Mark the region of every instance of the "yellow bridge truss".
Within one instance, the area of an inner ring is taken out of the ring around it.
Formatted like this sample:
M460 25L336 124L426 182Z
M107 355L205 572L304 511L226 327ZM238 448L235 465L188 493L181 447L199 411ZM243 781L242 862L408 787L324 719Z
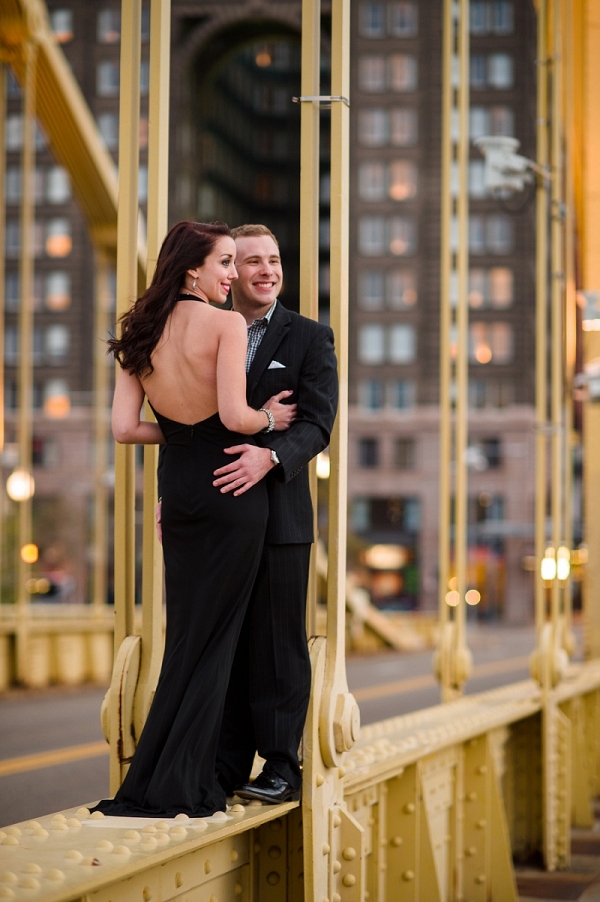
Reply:
M303 743L304 777L302 802L269 807L237 806L220 818L157 824L138 832L89 820L85 808L0 830L0 899L228 902L361 902L366 899L391 902L517 902L512 856L541 852L548 870L569 867L569 827L591 825L591 799L600 792L600 661L569 666L570 616L568 595L555 580L547 610L539 577L536 604L537 642L530 680L468 698L460 693L471 668L465 633L466 472L462 460L466 433L468 2L444 0L444 92L443 167L446 188L452 161L458 165L460 187L455 205L444 190L441 230L447 238L451 216L457 217L461 239L454 258L442 240L442 284L453 267L462 286L456 316L458 355L454 374L447 352L451 313L449 299L442 293L441 513L440 573L448 575L451 523L449 461L457 459L455 527L459 605L451 610L440 598L441 640L436 663L444 704L359 730L357 705L347 688L344 659L346 525L348 165L348 107L342 99L331 104L331 320L340 357L341 404L331 450L327 635L311 637L313 688ZM545 328L538 329L538 499L545 498L547 439L549 432L554 546L564 536L567 487L563 486L565 444L559 430L568 422L575 292L600 290L600 173L596 162L600 136L600 0L538 0L538 167L538 228L538 323L545 323L550 298L552 354L547 355ZM58 160L68 169L97 251L98 295L102 294L103 267L117 255L117 313L126 309L150 274L167 225L168 117L170 10L169 0L151 0L148 235L144 237L137 204L137 183L141 0L122 0L119 190L114 165L101 143L89 111L53 37L42 0L0 0L0 53L25 89L24 190L31 177L34 115L42 122ZM156 450L145 449L142 611L142 635L134 632L134 449L116 448L115 532L116 662L102 717L110 748L112 791L119 785L148 710L161 660L161 560L154 529ZM301 296L304 314L317 316L319 103L308 99L301 107ZM586 538L591 551L586 593L588 658L600 654L600 564L593 559L600 546L599 462L600 408L586 401ZM349 98L349 0L332 0L332 97ZM302 97L319 96L320 0L303 0ZM25 189L22 211L22 367L26 359L32 258L27 252L32 213ZM26 401L21 402L19 443L25 448L30 437ZM545 550L542 500L537 505L538 564ZM586 359L600 358L600 334L586 335ZM453 146L449 125L453 107L461 123L459 142ZM454 420L450 418L450 380L455 375L458 391ZM545 260L551 253L551 272L564 274L547 289ZM579 235L579 284L575 282L574 229ZM461 76L454 88L450 71L456 55ZM563 202L568 212L560 221L549 213Z

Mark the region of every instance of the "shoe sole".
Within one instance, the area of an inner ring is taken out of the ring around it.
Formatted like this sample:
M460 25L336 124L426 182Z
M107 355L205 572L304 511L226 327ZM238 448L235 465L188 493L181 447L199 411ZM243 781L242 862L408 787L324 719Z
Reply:
M238 797L248 801L260 801L267 804L280 804L292 801L299 801L300 797L300 791L293 792L284 799L274 799L271 797L262 796L260 792L253 792L237 791L236 794Z

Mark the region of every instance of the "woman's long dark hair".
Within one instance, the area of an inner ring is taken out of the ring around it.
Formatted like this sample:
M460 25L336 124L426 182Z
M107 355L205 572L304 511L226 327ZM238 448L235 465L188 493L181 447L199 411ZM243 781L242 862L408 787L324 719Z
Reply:
M119 362L122 368L143 378L153 371L151 356L162 334L169 316L176 305L186 271L201 266L220 237L230 235L229 227L223 223L203 223L183 221L174 225L165 238L160 250L152 282L145 292L121 318L121 337L108 340L109 350Z

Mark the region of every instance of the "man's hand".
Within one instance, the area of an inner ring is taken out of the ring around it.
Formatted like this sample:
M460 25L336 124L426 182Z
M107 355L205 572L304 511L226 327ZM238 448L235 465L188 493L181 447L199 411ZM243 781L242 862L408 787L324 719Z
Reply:
M214 471L215 480L213 485L220 488L221 493L233 492L234 496L239 496L261 480L275 465L271 460L270 449L248 444L243 444L223 449L226 454L240 454L239 458L231 463Z
M158 540L162 545L162 501L159 501L155 509L156 525Z

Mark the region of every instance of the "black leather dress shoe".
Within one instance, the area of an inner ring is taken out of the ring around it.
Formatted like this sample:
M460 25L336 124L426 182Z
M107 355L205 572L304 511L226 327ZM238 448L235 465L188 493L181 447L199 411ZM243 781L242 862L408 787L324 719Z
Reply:
M294 788L282 778L272 770L263 771L254 782L245 784L234 791L238 797L248 800L258 800L265 803L273 804L298 800L300 796L300 791Z

